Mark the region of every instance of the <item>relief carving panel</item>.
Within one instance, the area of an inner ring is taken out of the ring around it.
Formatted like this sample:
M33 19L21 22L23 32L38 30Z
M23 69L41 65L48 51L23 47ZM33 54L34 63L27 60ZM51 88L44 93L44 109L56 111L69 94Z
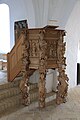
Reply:
M30 57L39 57L39 44L38 40L30 40Z
M56 40L52 41L47 41L47 56L48 60L53 60L57 59L57 54L56 50L57 48L57 44Z

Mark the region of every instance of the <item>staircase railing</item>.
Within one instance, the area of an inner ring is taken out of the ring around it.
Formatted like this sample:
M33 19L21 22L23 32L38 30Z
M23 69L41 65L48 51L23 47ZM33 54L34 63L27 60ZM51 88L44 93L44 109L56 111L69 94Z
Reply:
M7 71L8 81L13 81L16 77L21 71L22 65L22 56L23 46L22 48L23 41L25 38L25 34L23 33L22 32L17 41L17 42L10 52L10 53L7 54L7 60L8 64L7 67Z

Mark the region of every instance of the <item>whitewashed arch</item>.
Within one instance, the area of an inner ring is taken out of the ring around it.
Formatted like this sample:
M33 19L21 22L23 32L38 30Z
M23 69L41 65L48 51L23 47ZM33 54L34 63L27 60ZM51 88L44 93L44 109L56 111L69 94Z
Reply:
M9 52L10 48L10 25L9 12L9 6L8 5L3 3L4 4L0 4L0 53L5 53Z

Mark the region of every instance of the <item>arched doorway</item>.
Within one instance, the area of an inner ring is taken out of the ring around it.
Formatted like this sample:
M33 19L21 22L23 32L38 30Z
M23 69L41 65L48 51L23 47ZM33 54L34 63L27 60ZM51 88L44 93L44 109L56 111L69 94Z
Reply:
M7 80L7 77L5 72L4 74L4 70L7 70L7 54L10 50L10 26L9 11L9 6L8 5L3 3L4 4L0 4L0 82L6 81L5 80L4 78L6 77Z
M79 39L78 45L78 49L77 62L77 85L79 85L80 83L80 41Z
M0 53L5 53L9 52L10 48L10 26L9 13L9 6L6 4L0 4Z

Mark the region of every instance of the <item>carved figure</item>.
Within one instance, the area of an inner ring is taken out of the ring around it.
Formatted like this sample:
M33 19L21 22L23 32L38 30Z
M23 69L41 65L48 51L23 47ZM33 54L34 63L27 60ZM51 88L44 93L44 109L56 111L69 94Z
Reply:
M34 42L32 42L32 56L35 57L36 55L36 43Z

